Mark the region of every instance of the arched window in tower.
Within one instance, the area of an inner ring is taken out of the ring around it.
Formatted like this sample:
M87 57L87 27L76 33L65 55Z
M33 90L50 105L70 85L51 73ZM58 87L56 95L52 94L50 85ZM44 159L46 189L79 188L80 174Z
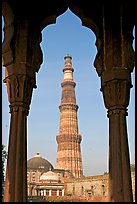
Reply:
M105 193L105 187L106 186L102 185L102 194L104 197Z
M73 195L75 195L75 185L73 185Z
M92 184L91 189L91 195L94 195L94 186Z
M83 195L84 191L84 187L82 185L81 190L81 195Z

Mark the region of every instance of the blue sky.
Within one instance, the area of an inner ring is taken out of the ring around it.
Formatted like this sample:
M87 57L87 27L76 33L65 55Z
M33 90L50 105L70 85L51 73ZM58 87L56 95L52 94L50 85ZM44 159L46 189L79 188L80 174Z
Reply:
M43 53L43 62L39 71L36 75L37 85L37 89L34 89L28 119L28 134L27 138L28 146L27 154L29 159L33 157L38 151L42 157L48 160L56 167L57 144L56 140L56 136L59 132L60 116L59 106L61 102L61 96L62 92L61 85L63 78L64 56L69 53L72 57L72 65L74 69L74 79L76 83L75 91L77 104L79 107L77 114L78 114L78 122L79 132L82 136L81 149L82 154L83 170L85 176L98 175L102 174L108 170L108 125L107 110L104 106L103 97L100 88L100 80L93 65L97 50L95 44L95 35L90 29L82 25L82 23L80 19L68 9L65 13L58 17L55 24L48 25L42 32L42 41L41 46ZM128 130L128 137L131 163L135 163L135 71L131 74L133 87L131 90L130 104L128 108L127 126ZM3 82L2 85L2 142L6 147L6 151L8 145L10 121L9 105L7 97L6 86ZM2 73L2 79L4 79L4 67Z

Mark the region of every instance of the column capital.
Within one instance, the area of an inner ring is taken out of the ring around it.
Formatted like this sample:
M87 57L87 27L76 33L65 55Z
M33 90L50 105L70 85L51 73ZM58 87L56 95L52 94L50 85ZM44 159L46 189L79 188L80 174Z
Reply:
M128 69L124 69L114 68L113 69L105 71L104 72L102 75L101 80L101 91L103 92L104 102L107 109L112 110L119 110L124 108L124 109L129 105L130 93L130 88L132 87L131 80L131 74L129 70Z
M8 99L10 103L10 111L11 113L13 112L22 111L26 114L24 115L28 115L29 108L30 102L31 104L31 99L33 88L36 88L35 82L35 78L32 78L28 76L24 75L12 75L10 76L5 78L4 81L6 83L8 95Z

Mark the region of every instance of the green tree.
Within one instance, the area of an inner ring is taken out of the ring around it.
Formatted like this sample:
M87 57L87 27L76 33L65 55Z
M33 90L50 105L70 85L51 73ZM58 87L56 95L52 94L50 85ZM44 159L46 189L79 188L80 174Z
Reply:
M107 175L109 173L106 171L105 170L104 175Z
M5 145L2 145L2 191L4 191L4 176L5 168L4 167L5 161L7 158L7 153L5 149Z

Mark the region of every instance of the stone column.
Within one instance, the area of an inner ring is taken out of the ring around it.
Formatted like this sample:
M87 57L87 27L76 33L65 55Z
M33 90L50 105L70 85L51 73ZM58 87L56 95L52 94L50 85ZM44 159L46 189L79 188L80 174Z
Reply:
M57 196L59 196L59 188L57 191Z
M105 104L108 110L109 126L109 196L111 201L132 201L131 175L130 168L129 150L128 145L128 140L126 120L127 112L127 108L129 101L129 96L130 92L131 84L130 74L128 69L120 69L114 68L116 69L103 73L102 79L102 86L101 84Z
M109 9L109 5L104 4L102 17L102 25L99 29L97 37L96 45L98 50L94 64L96 68L98 74L101 78L101 90L103 95L105 106L108 110L109 126L109 200L112 202L133 202L131 179L130 164L128 141L127 125L126 120L127 112L127 108L129 104L131 83L131 73L134 67L134 53L132 45L133 37L132 33L133 31L133 25L130 24L130 17L129 17L123 13L123 4L118 5L120 3L116 2L110 6L111 9L113 5L113 10Z
M62 189L62 196L64 196L64 189Z
M44 196L46 196L46 189L44 189Z
M49 192L49 196L53 195L52 194L52 190L50 188Z
M12 75L10 76L5 78L5 82L7 86L8 93L10 100L10 104L11 121L10 125L9 146L8 152L7 169L6 175L5 192L4 199L7 200L9 196L11 200L19 201L20 199L24 201L25 201L26 192L27 176L27 119L28 111L29 107L28 107L32 92L35 82L35 80L24 75Z
M8 154L6 172L5 187L4 198L4 202L27 202L27 116L29 112L33 88L36 88L36 83L35 74L39 67L42 61L42 55L39 44L41 40L41 33L35 28L31 24L27 19L20 19L15 17L8 3L3 3L4 29L4 39L2 47L3 66L5 67L5 77L4 82L6 83L9 103L10 103L10 114L11 112L10 126L9 139Z

